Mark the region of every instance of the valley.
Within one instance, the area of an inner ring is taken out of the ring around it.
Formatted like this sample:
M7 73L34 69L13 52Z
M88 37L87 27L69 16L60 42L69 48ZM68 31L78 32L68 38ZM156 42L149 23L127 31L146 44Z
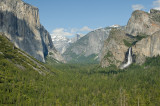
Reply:
M62 28L65 32L60 32L62 35L56 35L54 36L49 33L40 22L39 15L39 9L21 0L0 0L0 105L5 106L11 105L22 106L138 106L158 106L160 103L160 46L160 10L152 9L148 12L140 10L134 10L125 26L116 25L95 29L91 29L88 27L84 30L91 31L86 34L76 34L74 37L70 38L63 36L64 33L71 36L73 34L67 32Z
M0 65L1 69L0 74L0 104L7 105L41 105L45 106L52 105L56 106L63 105L99 105L135 105L158 105L160 101L160 94L159 90L160 84L159 85L160 79L159 80L160 70L160 57L147 58L147 61L143 65L139 65L133 64L128 68L122 70L115 67L117 66L111 66L106 68L102 68L97 64L61 64L57 63L51 59L48 58L45 64L43 63L34 64L29 58L29 60L24 56L20 53L18 49L13 49L13 44L10 44L8 40L4 37L0 35L0 41L4 46L0 46L0 60L1 58ZM36 70L41 70L44 74L38 73L40 72ZM41 66L40 69L37 67Z
M111 66L106 68L102 68L97 64L87 64L83 65L79 64L59 64L49 59L47 60L46 64L38 63L45 66L47 70L41 75L32 67L25 67L25 63L22 64L21 67L13 63L9 57L13 57L12 51L11 53L7 55L6 59L1 56L1 60L0 64L1 68L0 79L0 103L4 105L41 105L46 106L51 105L55 106L68 105L72 106L79 105L104 105L108 106L123 105L158 105L160 101L160 94L159 90L160 84L159 85L160 79L159 80L160 70L159 72L160 64L160 57L148 58L146 62L140 66L133 63L129 68L122 70L115 67L117 66ZM15 58L14 63L21 63L19 59Z

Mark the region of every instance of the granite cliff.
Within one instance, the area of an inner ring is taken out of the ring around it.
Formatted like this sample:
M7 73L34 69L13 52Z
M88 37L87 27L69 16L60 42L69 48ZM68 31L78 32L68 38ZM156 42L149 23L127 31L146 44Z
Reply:
M124 30L119 29L115 28L113 28L110 32L109 36L107 40L105 40L102 50L101 59L101 65L102 67L106 67L112 65L116 65L117 67L124 61L125 57L125 52L127 52L130 42L132 42L132 38L131 38L126 34Z
M1 32L5 33L6 37L12 41L15 45L17 47L21 49L40 61L45 62L45 57L48 55L59 61L63 61L63 59L59 53L56 50L54 46L50 35L44 27L40 24L39 17L39 9L26 3L20 0L0 0L0 32Z
M136 63L141 64L145 62L146 57L152 57L160 55L160 30L151 35L143 39L136 43L133 47L133 52L136 56Z
M138 36L136 35L142 34L151 35L160 29L160 11L158 10L152 9L151 8L150 13L145 12L143 11L137 10L133 12L131 17L128 22L126 29L126 31L129 35L130 34L134 36Z
M111 65L116 65L118 68L119 66L121 67L124 62L126 62L128 55L129 48L132 47L132 51L133 62L138 63L136 64L141 64L145 62L146 57L151 57L155 56L160 55L160 30L160 12L159 10L151 9L149 13L142 11L138 10L133 12L131 18L130 18L126 27L125 30L122 30L112 29L107 40L105 42L102 50L101 61L101 66L103 67L107 67Z

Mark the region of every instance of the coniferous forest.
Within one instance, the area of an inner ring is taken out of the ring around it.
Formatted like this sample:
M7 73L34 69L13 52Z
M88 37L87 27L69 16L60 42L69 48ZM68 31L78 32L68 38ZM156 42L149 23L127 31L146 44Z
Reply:
M141 0L118 1L110 0L78 0L80 1L72 0L50 0L46 1L42 0L0 0L0 106L160 106L160 0L145 1Z
M9 42L10 41L3 36L0 36L0 99L0 105L15 105L19 106L23 105L32 106L158 106L160 103L160 56L155 57L151 58L147 58L146 62L140 66L133 64L129 67L123 70L118 69L114 65L107 68L101 68L99 64L59 64L55 62L51 59L47 57L47 61L45 64L39 62L35 63L21 54L19 49L15 48L13 44ZM47 68L42 67L38 67L38 63Z

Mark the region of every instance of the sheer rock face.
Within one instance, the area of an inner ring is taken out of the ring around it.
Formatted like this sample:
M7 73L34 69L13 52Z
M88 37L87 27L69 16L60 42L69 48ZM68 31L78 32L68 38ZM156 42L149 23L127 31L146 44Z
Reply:
M130 19L126 28L126 31L130 34L134 36L136 36L140 34L143 34L150 35L146 38L144 38L136 43L133 47L132 49L134 54L136 55L136 63L141 64L145 62L145 58L147 57L151 57L156 56L160 54L159 44L160 34L160 11L158 10L152 9L151 8L150 13L142 12L144 11L138 11L140 10L133 12L133 13Z
M102 49L101 62L101 66L103 67L107 67L111 65L115 65L118 66L124 61L125 57L125 53L127 52L128 48L124 43L124 40L126 40L130 41L131 39L131 38L127 36L124 30L118 29L112 29L107 40L106 40Z
M40 61L45 62L45 57L49 54L47 53L52 52L52 57L60 61L64 61L63 60L61 56L55 49L51 38L50 35L40 23L39 20L39 12L38 8L32 6L20 0L0 0L0 32L3 32L16 46L17 47L23 50Z
M111 65L112 64L118 66L123 62L125 61L126 54L127 50L130 46L132 47L132 51L134 58L134 62L138 63L136 64L141 64L145 62L146 57L151 57L155 56L160 55L160 11L158 10L151 9L150 12L151 13L142 12L144 11L135 11L133 12L131 17L125 30L119 30L115 29L110 32L109 37L105 42L102 50L101 65L103 67L107 67ZM142 39L139 39L137 35L148 35L150 36L142 36ZM124 43L124 39L125 40L131 44L128 46Z
M160 29L160 11L152 9L151 8L150 13L145 12L143 11L137 10L133 12L131 17L128 22L126 29L126 31L129 35L130 34L134 36L138 36L136 35L142 34L151 35Z
M136 62L140 64L144 62L145 61L145 57L151 57L155 56L160 55L160 31L157 31L157 32L150 36L141 40L142 41L137 42L136 45L133 46L133 53L136 54Z

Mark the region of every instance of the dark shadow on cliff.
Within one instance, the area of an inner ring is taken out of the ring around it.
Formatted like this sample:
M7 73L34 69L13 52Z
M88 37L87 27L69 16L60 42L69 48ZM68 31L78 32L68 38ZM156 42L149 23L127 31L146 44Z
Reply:
M53 45L52 41L49 41L49 45L46 45L44 39L47 35L45 35L46 33L49 34L43 27L44 26L40 26L40 28L36 27L35 29L39 30L41 36L41 40L36 40L36 36L25 20L17 18L16 14L13 13L8 11L0 11L0 32L7 33L9 34L7 35L11 35L9 39L15 44L16 44L20 47L19 48L23 50L32 56L38 59L38 60L42 60L43 57L40 55L38 53L40 49L41 44L42 45L44 57L46 57L48 54L48 50L47 46L50 46L50 48L54 48ZM42 31L46 31L42 33ZM36 55L35 53L36 51Z

